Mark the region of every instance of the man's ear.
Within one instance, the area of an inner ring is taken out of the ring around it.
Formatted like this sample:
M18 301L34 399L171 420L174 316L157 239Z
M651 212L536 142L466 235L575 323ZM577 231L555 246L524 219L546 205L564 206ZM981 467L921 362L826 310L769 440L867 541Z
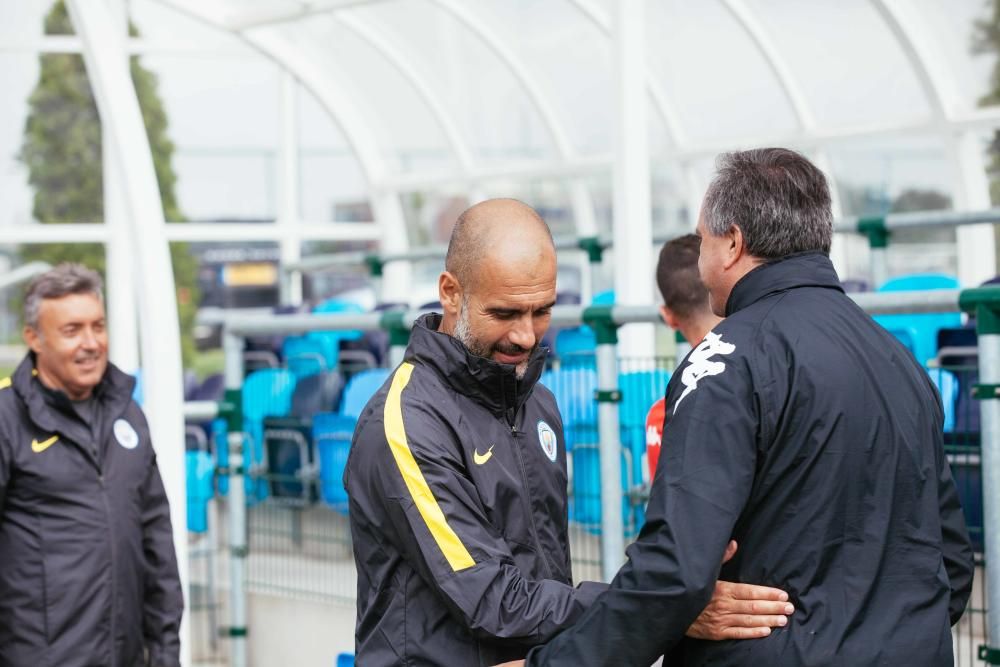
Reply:
M745 254L744 238L742 234L742 230L735 224L731 224L725 235L728 243L724 260L723 265L725 269L729 269L739 261Z
M37 354L40 352L41 342L39 333L32 327L25 325L22 331L22 336L25 342L31 350Z
M451 272L445 271L439 275L439 298L445 315L457 318L460 308L462 296L462 288L457 278Z
M662 319L667 326L674 330L679 330L679 322L674 312L664 305L659 307L659 311Z

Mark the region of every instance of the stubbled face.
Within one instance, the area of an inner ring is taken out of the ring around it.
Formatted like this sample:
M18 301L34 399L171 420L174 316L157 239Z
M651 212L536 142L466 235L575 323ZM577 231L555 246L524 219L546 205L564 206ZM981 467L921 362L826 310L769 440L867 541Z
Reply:
M37 329L26 327L24 332L25 340L36 355L36 369L42 382L48 387L63 391L71 400L81 400L87 398L100 381L107 367L107 353L108 343L103 302L94 294L70 294L57 299L43 299L39 309Z
M731 240L727 235L717 236L712 235L705 225L704 212L702 212L698 221L696 232L701 239L700 250L698 265L700 277L709 292L710 303L713 313L724 318L726 305L729 295L729 291L725 277L725 260Z
M502 262L488 259L479 270L479 279L473 290L466 290L462 297L454 334L472 354L492 359L498 363L515 365L518 378L523 378L532 352L538 347L549 326L556 295L556 267L554 253L545 253L540 259L538 255L516 261Z

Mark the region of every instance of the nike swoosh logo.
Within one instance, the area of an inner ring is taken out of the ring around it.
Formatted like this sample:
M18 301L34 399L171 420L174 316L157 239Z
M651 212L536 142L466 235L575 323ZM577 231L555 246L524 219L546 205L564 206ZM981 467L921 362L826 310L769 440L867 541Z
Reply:
M59 436L53 436L41 442L36 439L33 439L31 446L32 451L36 453L41 453L57 442Z
M488 451L484 454L479 454L478 448L475 449L473 458L474 462L478 465L482 465L486 463L492 456L492 450L495 445L491 445Z

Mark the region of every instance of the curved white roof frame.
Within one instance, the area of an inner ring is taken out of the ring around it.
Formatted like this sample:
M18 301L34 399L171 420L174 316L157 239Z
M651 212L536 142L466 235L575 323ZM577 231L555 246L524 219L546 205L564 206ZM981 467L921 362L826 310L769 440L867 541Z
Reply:
M389 171L370 126L365 117L331 75L328 68L323 68L303 53L300 45L280 36L273 30L260 29L237 33L242 39L294 75L299 82L315 96L341 130L353 151L369 184L374 185L383 180ZM384 192L373 188L371 200L375 222L381 225L381 252L386 253L402 253L409 249L408 236L401 204L394 192ZM382 295L383 300L407 301L410 268L406 263L398 262L387 265L383 276ZM220 29L229 30L224 17L210 13L199 0L159 0L175 9Z
M166 223L151 151L136 92L130 74L123 34L116 30L117 23L107 3L71 0L66 4L83 46L83 55L92 91L105 127L113 134L107 137L120 166L121 192L128 220L134 229L130 235L131 249L144 269L138 276L138 309L140 318L142 360L145 375L144 390L149 411L148 418L153 443L159 454L159 468L169 497L174 540L181 583L186 591L188 582L183 420L182 406L183 394L179 328L173 272L165 230ZM183 665L189 664L188 626L186 617L180 628Z
M454 17L480 38L483 42L504 64L521 85L536 108L550 134L559 157L570 160L577 157L571 143L541 87L530 74L528 68L494 31L470 9L471 5L460 0L430 0ZM571 180L569 184L570 198L578 235L582 237L596 236L598 232L593 202L589 192L584 184L577 180Z
M817 128L817 121L809 106L805 95L780 51L745 0L723 0L723 4L753 42L777 79L786 97L801 128L808 133ZM820 168L828 174L832 174L832 164L827 151L822 145L816 145L814 153L814 158ZM842 209L838 189L831 183L830 191L834 218L842 217Z
M667 134L673 144L679 147L686 144L686 138L678 115L669 102L665 91L653 75L647 68L646 81L648 93L654 104L656 110L664 124ZM602 32L610 39L613 39L613 31L611 17L599 6L592 0L569 0L571 4L575 6Z
M989 187L985 172L983 150L972 131L958 132L952 125L953 117L961 110L962 102L945 60L938 51L934 37L908 0L872 0L872 4L883 18L895 37L915 72L931 106L934 120L945 143L952 166L956 207L964 209L988 208L990 204ZM964 285L976 285L993 276L997 269L993 227L989 225L975 225L957 228L958 251L963 260L958 266L960 282Z
M385 58L394 69L413 86L419 97L427 106L439 125L463 172L467 173L474 168L474 158L471 150L462 136L457 124L441 102L441 96L436 95L427 79L412 66L412 58L407 58L392 42L368 21L353 13L340 12L333 15L332 19L338 21L365 41Z

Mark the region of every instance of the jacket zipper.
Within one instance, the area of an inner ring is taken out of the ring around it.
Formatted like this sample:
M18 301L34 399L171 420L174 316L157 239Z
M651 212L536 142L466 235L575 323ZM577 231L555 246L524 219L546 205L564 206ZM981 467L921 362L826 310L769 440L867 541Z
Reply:
M110 634L110 647L111 665L115 666L118 662L116 647L117 588L116 581L115 532L112 519L112 515L103 472L99 469L98 479L101 489L101 494L107 522L109 539L109 560L110 566L109 573L110 595L111 593L109 626Z
M546 578L552 578L552 567L545 549L543 549L538 535L533 507L531 488L527 478L526 469L521 451L521 437L525 432L517 430L517 419L520 409L516 408L514 412L512 423L510 423L511 433L525 491L524 497L528 512L530 532L536 549L547 569ZM504 394L503 401L504 412L506 415L506 397Z

